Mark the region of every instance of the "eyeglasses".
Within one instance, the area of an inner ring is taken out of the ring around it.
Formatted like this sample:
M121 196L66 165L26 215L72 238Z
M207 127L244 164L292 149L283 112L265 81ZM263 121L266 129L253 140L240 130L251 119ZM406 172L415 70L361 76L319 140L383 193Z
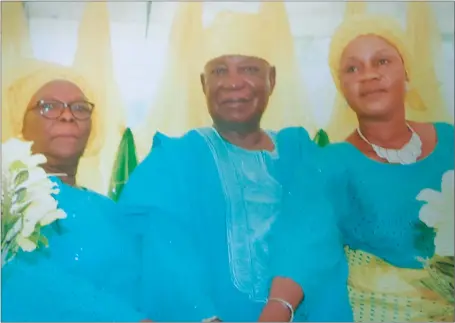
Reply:
M37 102L36 106L39 110L41 115L46 118L54 120L60 118L67 107L75 119L83 121L83 120L87 120L91 117L93 110L95 106L93 103L86 101L78 101L70 103L67 103L56 100L41 100Z

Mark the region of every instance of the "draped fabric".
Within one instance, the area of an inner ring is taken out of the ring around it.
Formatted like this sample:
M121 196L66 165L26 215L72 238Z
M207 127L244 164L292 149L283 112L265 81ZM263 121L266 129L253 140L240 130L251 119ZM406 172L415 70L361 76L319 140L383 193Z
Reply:
M28 26L22 4L21 2L1 2L1 38L2 46L1 50L2 60L2 107L6 107L6 98L5 91L9 86L15 77L19 76L18 73L25 73L21 68L21 64L18 59L18 53L25 57L32 57L33 53L28 30ZM2 141L12 132L11 125L7 122L2 122ZM2 109L2 120L10 119L9 114L10 110Z
M300 79L299 72L299 63L297 59L294 40L286 10L285 2L263 2L260 9L260 14L266 22L263 26L267 26L267 33L270 33L271 62L276 68L277 73L275 90L270 99L268 107L264 115L262 124L264 128L278 130L287 126L303 126L307 129L309 133L314 133L316 129L316 125L312 117L312 111L304 84Z
M263 124L264 128L277 129L291 124L305 125L305 111L309 111L303 86L299 79L293 40L287 16L284 2L262 2L259 14L251 14L228 12L221 12L208 27L204 29L202 20L203 2L181 2L173 22L169 43L168 56L163 78L156 97L149 110L148 115L142 126L135 129L137 141L138 153L141 158L150 151L153 134L158 130L171 135L179 135L192 128L203 126L210 126L212 122L207 110L200 80L200 75L206 62L216 54L231 54L230 50L242 48L242 52L246 51L270 60L277 70L277 84L264 117ZM254 38L246 38L254 34Z
M22 129L23 114L25 110L24 102L34 94L29 91L38 90L40 86L54 78L62 78L73 82L92 97L96 105L93 119L92 132L85 154L81 159L77 175L78 184L102 193L106 192L110 174L118 143L120 139L124 117L121 100L115 84L112 69L109 23L107 4L102 2L87 3L84 15L80 23L78 48L73 66L66 67L51 63L36 60L32 56L27 25L20 2L2 3L2 19L3 45L7 50L2 52L2 78L6 80L2 82L2 141L21 135Z
M160 131L172 135L178 135L191 128L206 124L210 125L210 119L205 108L205 101L202 91L199 75L202 71L203 64L201 55L202 43L202 24L203 2L180 2L171 27L169 43L163 76L154 99L151 105L146 118L140 126L134 129L137 147L138 157L141 159L150 151L154 133Z
M89 156L85 156L81 159L78 171L78 180L80 184L102 193L106 193L108 188L111 173L116 153L125 125L126 115L118 87L113 74L112 51L110 36L110 28L108 6L107 2L87 2L84 14L80 23L78 38L78 45L73 64L74 68L81 71L96 87L96 91L102 100L97 108L103 110L100 116L102 120L104 141L99 153Z
M344 15L345 19L358 14L363 14L367 12L367 3L364 1L349 1L351 2L346 2Z
M328 136L332 142L342 141L354 130L358 123L356 115L349 107L342 93L338 90L335 96L334 108L329 122L326 129ZM367 13L367 3L363 1L356 1L354 2L346 2L344 16L344 20L350 19L351 17Z
M424 1L412 1L407 4L407 33L414 61L413 65L417 70L414 78L410 82L410 86L416 90L420 95L425 106L425 109L420 111L412 108L407 110L407 117L412 120L427 122L437 122L442 121L452 123L454 122L448 110L442 94L442 85L437 76L434 64L440 60L442 53L442 42L441 35L431 3Z

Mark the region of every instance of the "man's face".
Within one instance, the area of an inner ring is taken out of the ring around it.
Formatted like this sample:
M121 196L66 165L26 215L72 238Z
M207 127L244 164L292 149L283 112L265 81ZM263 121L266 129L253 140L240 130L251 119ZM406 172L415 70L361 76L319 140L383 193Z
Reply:
M204 72L201 76L201 81L208 106L209 112L215 124L246 125L250 124L256 126L259 122L266 108L269 98L273 91L275 83L275 68L270 66L268 62L259 58L244 56L222 56L208 62L205 67Z

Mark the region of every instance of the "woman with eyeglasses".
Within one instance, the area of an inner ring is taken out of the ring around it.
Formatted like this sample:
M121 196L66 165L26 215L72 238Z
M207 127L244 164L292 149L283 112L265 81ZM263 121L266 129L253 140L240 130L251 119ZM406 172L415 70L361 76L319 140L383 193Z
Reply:
M115 203L107 197L79 186L76 180L79 161L83 155L98 149L103 140L100 129L102 122L110 122L102 118L96 94L89 83L71 69L53 65L48 65L13 83L7 93L11 119L2 121L10 122L15 136L33 142L32 151L46 155L47 161L43 168L57 184L60 192L55 195L59 207L67 213L67 217L43 228L42 232L49 240L49 248L40 248L30 253L20 251L16 257L2 269L2 321L66 322L83 321L139 321L146 318L135 307L135 288L139 282L136 260L135 247L125 236L115 221Z

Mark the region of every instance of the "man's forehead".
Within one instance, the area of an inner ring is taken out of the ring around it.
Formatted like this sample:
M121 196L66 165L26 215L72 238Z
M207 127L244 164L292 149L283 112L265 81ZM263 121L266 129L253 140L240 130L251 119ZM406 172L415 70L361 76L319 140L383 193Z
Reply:
M259 57L242 55L224 55L215 58L207 62L205 66L207 67L222 64L237 64L244 63L248 62L253 63L265 65L269 65L269 63L264 59Z

